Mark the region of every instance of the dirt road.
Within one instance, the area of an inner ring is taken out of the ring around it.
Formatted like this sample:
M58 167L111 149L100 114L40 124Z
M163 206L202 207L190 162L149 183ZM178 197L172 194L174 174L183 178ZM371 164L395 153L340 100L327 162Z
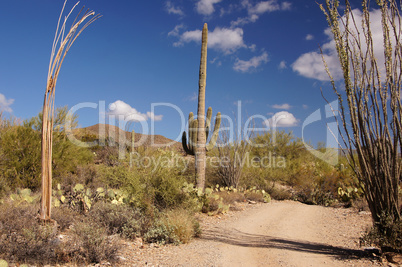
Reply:
M358 244L359 237L370 224L369 213L358 213L349 209L338 209L307 205L291 201L280 202L274 201L273 202L252 207L240 212L236 212L216 218L205 218L203 224L203 232L202 237L186 245L144 249L138 253L135 261L135 265L170 266L287 266L381 266L374 260L361 256L364 254Z

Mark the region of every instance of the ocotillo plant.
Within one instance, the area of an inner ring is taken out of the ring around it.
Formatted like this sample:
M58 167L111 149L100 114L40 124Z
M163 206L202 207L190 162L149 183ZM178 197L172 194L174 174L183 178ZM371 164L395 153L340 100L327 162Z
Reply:
M182 139L182 144L183 148L188 155L195 155L195 146L197 142L198 132L198 120L194 118L193 112L190 112L189 117L189 125L188 130L189 140L187 145L187 136L186 131L183 132ZM219 135L219 131L221 120L221 116L220 112L218 112L215 120L215 124L214 128L213 133L209 142L205 145L206 151L211 150L216 144L217 139ZM210 106L207 111L207 116L205 122L205 140L208 140L212 115L212 109Z
M40 219L46 221L51 220L51 207L52 185L52 140L54 117L54 110L55 88L62 63L67 53L77 37L81 34L83 30L101 16L90 10L83 12L83 7L78 14L73 24L65 36L66 23L70 15L78 4L76 4L60 24L61 20L67 0L64 3L59 19L53 43L47 79L47 85L45 93L43 108L42 133L42 186L42 195L40 213ZM83 25L84 21L90 16L94 16Z
M185 146L186 142L182 139L184 149L188 148L188 151L192 152L195 156L196 184L197 188L204 190L205 183L206 143L206 133L205 112L205 97L206 77L207 55L207 48L208 30L207 25L205 22L202 32L202 36L201 55L199 73L199 83L198 104L197 119L193 119L192 113L190 113L189 122L190 132L189 130L190 138L189 147ZM220 119L216 120L220 123ZM212 115L212 109L211 111L211 117ZM183 137L186 135L183 133ZM217 127L218 132L219 127ZM210 143L213 144L214 142Z

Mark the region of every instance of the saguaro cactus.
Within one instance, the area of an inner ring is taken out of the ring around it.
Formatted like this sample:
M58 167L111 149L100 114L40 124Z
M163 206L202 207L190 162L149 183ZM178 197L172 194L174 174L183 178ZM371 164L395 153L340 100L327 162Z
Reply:
M188 130L189 140L187 145L187 136L186 131L183 132L182 139L182 144L183 148L188 155L195 155L195 145L197 144L198 132L198 120L194 118L193 112L190 112L189 117L189 125ZM205 146L206 151L211 150L216 144L217 139L219 134L219 130L221 121L221 116L220 112L218 112L215 120L215 124L214 128L213 133L209 142ZM212 109L210 106L207 111L207 116L205 122L205 140L207 140L210 132L210 127L212 115Z
M191 112L189 116L189 144L187 147L186 135L184 131L182 141L184 150L189 154L195 155L196 184L197 188L204 190L205 182L206 152L207 149L206 144L207 136L206 132L209 131L210 120L212 115L212 109L208 109L207 123L205 120L205 97L206 77L207 55L207 48L208 30L207 25L205 22L202 32L202 38L201 55L199 73L199 82L198 105L197 118L196 120ZM220 113L218 113L215 125L214 133L208 145L208 150L215 145L218 134L220 122Z

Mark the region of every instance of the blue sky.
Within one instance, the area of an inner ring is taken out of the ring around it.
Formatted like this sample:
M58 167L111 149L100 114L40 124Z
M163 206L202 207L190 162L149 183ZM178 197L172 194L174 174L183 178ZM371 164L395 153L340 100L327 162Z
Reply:
M327 138L325 111L326 103L320 94L320 87L331 102L335 98L322 65L319 53L319 44L323 47L335 74L335 78L340 78L326 20L316 1L278 0L259 1L255 0L175 0L167 1L121 0L117 1L95 0L84 0L79 3L103 15L80 35L69 52L63 64L56 88L56 106L75 106L84 103L96 104L97 108L82 108L77 111L80 126L89 126L99 122L99 117L123 115L137 117L136 132L146 131L179 140L182 128L180 110L187 120L188 112L197 110L198 74L199 67L201 30L204 23L208 23L209 33L206 97L206 106L212 106L214 115L218 111L233 118L238 109L237 104L240 100L243 120L255 115L256 127L264 127L276 115L285 116L278 124L280 130L293 131L296 136L302 137L303 122L318 109L322 109L323 119L306 125L303 132L305 141L310 141L314 144ZM2 38L0 53L0 108L7 114L24 119L37 115L42 107L52 42L63 0L14 0L0 2L0 30ZM70 9L76 1L68 0L66 9ZM106 113L102 113L101 105L105 105Z

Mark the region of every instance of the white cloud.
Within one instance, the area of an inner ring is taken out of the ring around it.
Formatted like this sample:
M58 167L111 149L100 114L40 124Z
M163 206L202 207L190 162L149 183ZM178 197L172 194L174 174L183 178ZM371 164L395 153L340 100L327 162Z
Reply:
M179 33L182 28L184 28L184 25L182 24L178 24L180 25L176 25L174 29L168 33L168 36L179 36Z
M281 6L281 10L290 10L291 9L291 5L293 5L289 2L286 2L286 1L282 3Z
M222 28L216 27L214 31L209 34L208 38L208 42L211 48L215 48L215 49L223 51L226 53L231 53L242 47L246 47L243 40L243 29L239 28L230 29L228 28Z
M278 68L282 70L282 69L286 69L287 67L286 61L282 60L284 61L281 61L278 67Z
M276 104L272 105L272 108L277 109L281 109L288 110L292 108L292 106L286 103L280 105L278 104Z
M182 9L173 5L171 1L167 1L166 4L166 9L169 14L173 14L181 16L184 16L184 13Z
M195 30L191 31L188 31L184 32L181 36L177 33L180 39L179 41L174 43L174 46L181 46L185 43L192 42L192 41L196 42L200 42L201 40L202 31L200 30ZM176 27L175 28L173 31L175 31Z
M281 11L290 10L291 8L291 3L286 1L280 4L279 5L278 0L275 0L261 1L254 5L250 3L251 2L247 0L243 0L241 3L242 7L247 9L248 13L248 17L239 18L236 20L231 22L232 27L244 25L250 23L256 22L259 18L259 16L265 13L268 13L276 11Z
M308 109L310 107L308 105L304 104L302 105L303 109Z
M294 115L286 111L282 111L275 113L271 118L264 121L263 124L270 128L283 127L290 127L297 126L297 125L299 121L294 116Z
M163 117L163 115L156 115L152 112L147 112L147 117L152 120L155 121L161 121Z
M243 29L239 28L233 28L235 29L228 28L224 28L216 27L213 31L208 33L208 47L211 48L222 51L226 54L232 53L241 48L248 47L244 44L243 37ZM192 31L187 31L183 33L180 37L179 41L175 42L173 46L180 46L186 43L192 42L192 41L200 43L201 39L202 31L200 30L194 30Z
M14 103L14 99L7 99L4 95L0 93L0 110L11 113L12 111L12 110L10 106Z
M214 4L216 4L222 1L223 0L199 0L196 4L196 10L199 14L206 15L210 15L215 12Z
M163 115L156 115L151 112L146 112L148 113L144 114L138 111L134 108L132 107L128 104L120 100L118 100L109 105L109 109L108 110L107 115L110 115L117 116L117 119L122 119L126 121L135 121L139 122L141 121L145 121L149 119L157 121L162 120Z
M324 66L321 53L318 51L313 51L301 55L292 65L292 70L305 77L316 79L322 81L329 81L329 78ZM380 70L383 75L384 71L384 67L383 35L381 21L381 10L372 10L370 13L371 28L373 39L374 55L377 60L377 65L381 68ZM331 31L328 27L324 32L328 37L328 42L323 45L322 49L326 63L334 80L339 80L343 78L343 75L336 50L335 43ZM354 16L354 20L356 23L357 29L359 29L363 53L364 55L367 48L364 38L362 27L362 12L355 8L352 12ZM356 33L355 29L351 30Z
M258 3L254 6L248 9L249 13L255 14L259 14L258 15L268 12L271 12L281 10L282 6L279 4L277 0L271 0L267 1L262 1ZM290 4L287 6L290 7Z
M315 79L322 81L328 81L329 79L327 72L326 72L324 64L322 60L322 55L318 52L310 52L302 55L292 64L292 69L296 72L302 76ZM342 77L342 73L336 51L329 51L331 52L325 55L324 56L330 71L335 80L336 80Z
M305 38L305 40L313 40L314 38L315 37L311 34L307 34Z
M265 52L263 52L260 56L256 56L247 61L238 59L237 60L234 65L233 68L235 70L241 72L248 72L252 69L255 69L262 64L268 62L268 54Z
M220 58L218 57L213 58L215 59L210 60L211 65L212 64L216 64L216 66L221 66L222 65L222 61L218 59Z

